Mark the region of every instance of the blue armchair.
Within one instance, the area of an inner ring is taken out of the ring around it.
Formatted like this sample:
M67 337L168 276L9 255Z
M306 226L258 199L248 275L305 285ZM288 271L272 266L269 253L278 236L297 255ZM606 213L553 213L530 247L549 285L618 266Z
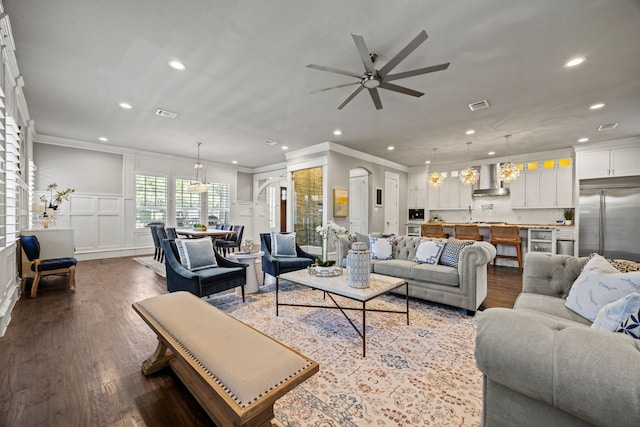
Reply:
M43 275L56 274L69 274L69 288L73 293L75 290L75 270L77 263L76 258L71 257L63 258L40 260L40 245L36 236L26 236L22 235L20 239L21 246L25 254L31 263L31 270L35 273L31 289L31 298L35 298L40 280Z
M296 243L296 257L278 257L272 255L271 244L271 233L260 233L261 249L264 253L262 257L263 283L266 273L276 278L276 285L278 285L279 275L281 274L306 268L315 262L316 257L304 251Z
M199 297L207 296L240 286L242 291L242 300L245 301L244 287L246 280L246 271L247 265L233 262L221 256L214 249L214 252L218 266L195 271L188 270L180 263L179 258L178 251L174 240L164 239L162 243L165 255L165 259L167 286L168 292L187 291Z

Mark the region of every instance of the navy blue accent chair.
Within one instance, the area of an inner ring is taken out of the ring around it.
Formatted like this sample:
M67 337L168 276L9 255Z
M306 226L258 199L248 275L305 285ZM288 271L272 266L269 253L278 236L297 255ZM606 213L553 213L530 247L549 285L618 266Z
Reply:
M279 285L279 275L281 274L306 268L315 262L316 256L308 253L301 249L296 242L296 257L278 257L272 255L271 246L271 233L260 233L261 249L265 253L262 257L263 283L266 273L276 278L276 285Z
M207 296L240 286L244 303L245 297L244 287L246 283L246 271L247 265L234 262L222 257L218 252L214 250L215 255L218 266L195 271L191 271L187 269L181 264L177 248L174 240L164 239L162 242L165 258L167 288L168 292L187 291L199 297Z
M35 299L40 280L43 275L54 274L69 274L69 286L71 291L75 291L75 268L77 264L76 258L71 257L43 260L40 259L40 245L36 236L21 236L20 239L21 246L25 254L31 263L31 270L35 273L31 289L31 297Z

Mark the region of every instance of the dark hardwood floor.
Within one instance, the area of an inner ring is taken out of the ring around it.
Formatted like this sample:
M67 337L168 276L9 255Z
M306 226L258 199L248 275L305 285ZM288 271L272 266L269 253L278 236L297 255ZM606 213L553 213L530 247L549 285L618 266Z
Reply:
M13 312L11 322L4 337L0 338L0 426L209 426L213 424L191 395L169 369L147 378L140 373L141 362L155 350L156 337L130 306L134 302L166 292L164 279L128 257L79 262L76 275L77 292L69 293L66 277L50 277L42 280L36 300L29 298L27 292L18 302ZM521 275L517 269L489 266L488 270L489 290L483 308L512 306L521 288Z

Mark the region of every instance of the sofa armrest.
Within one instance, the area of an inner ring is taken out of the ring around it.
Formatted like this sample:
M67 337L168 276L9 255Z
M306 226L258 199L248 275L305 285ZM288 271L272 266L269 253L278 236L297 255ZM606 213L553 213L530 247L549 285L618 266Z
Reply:
M579 258L567 255L556 255L530 252L525 255L524 261L523 282L523 293L534 293L563 298L567 295L573 283L579 275L583 267L587 261L587 257Z
M489 263L496 257L496 248L491 243L478 241L471 245L464 247L460 254L459 265L467 263L471 263L476 266L481 266Z
M478 367L487 378L515 392L546 403L594 425L635 426L640 418L640 374L640 341L622 334L597 330L565 320L542 315L531 311L494 308L487 310L479 315L476 341L475 356Z

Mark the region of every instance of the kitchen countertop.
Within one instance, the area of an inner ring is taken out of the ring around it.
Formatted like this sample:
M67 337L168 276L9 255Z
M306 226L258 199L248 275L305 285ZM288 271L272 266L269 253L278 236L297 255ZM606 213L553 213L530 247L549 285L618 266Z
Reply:
M489 228L493 225L513 225L517 226L521 229L525 230L531 228L536 228L547 229L559 227L573 227L573 225L557 224L518 224L498 222L494 223L488 222L474 222L471 224L476 224L480 228ZM454 223L438 221L434 223L438 223L445 227L453 227L457 224L462 225L467 225L470 223ZM428 222L409 222L405 225L422 225Z

